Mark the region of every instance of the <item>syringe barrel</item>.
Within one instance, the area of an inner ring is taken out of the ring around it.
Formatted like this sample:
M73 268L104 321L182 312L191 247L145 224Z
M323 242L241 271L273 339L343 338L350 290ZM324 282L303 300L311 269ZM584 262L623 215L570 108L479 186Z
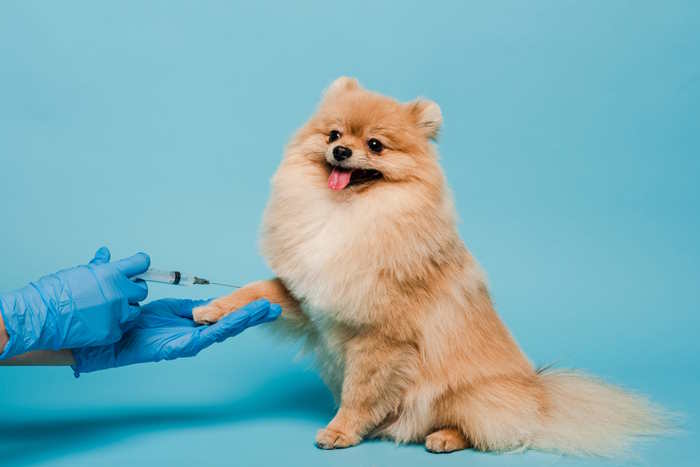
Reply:
M177 271L167 271L156 269L150 268L145 272L133 277L133 279L140 279L145 281L158 282L162 283L171 284L186 285L182 283L182 275Z

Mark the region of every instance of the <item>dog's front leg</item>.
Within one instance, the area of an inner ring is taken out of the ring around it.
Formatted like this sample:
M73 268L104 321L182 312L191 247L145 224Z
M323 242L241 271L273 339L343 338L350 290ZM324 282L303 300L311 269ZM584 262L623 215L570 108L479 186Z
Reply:
M352 338L347 347L340 408L328 426L317 433L316 443L319 448L326 449L344 448L359 444L363 437L377 426L391 413L398 409L405 388L411 379L415 350L410 346L388 341L384 336L363 336Z
M273 303L279 304L282 308L284 317L293 320L303 320L300 310L299 303L291 294L280 279L276 279L255 282L248 284L229 295L217 299L205 305L197 307L193 310L193 319L199 323L213 323L253 301L264 298Z

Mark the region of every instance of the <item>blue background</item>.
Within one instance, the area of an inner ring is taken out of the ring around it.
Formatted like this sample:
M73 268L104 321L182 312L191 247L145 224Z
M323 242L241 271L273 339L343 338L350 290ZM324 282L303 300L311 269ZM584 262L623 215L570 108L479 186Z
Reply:
M119 257L144 249L157 267L174 267L240 283L270 275L257 251L256 236L271 177L288 137L312 112L323 88L339 75L355 75L366 86L406 101L422 94L439 102L446 118L439 146L461 217L460 233L488 272L498 310L533 361L583 369L644 393L687 417L683 434L643 446L636 454L645 465L697 465L700 368L698 333L700 201L700 8L696 2L569 1L507 2L174 2L36 2L0 1L0 290L9 290L54 269L87 261L103 242ZM255 328L194 358L73 377L69 368L0 368L0 464L5 465L406 465L620 465L537 453L503 456L469 451L435 457L421 448L374 441L344 451L322 452L313 447L314 433L333 416L333 402L307 359L294 359L297 349ZM226 294L226 289L183 290L153 285L150 297Z

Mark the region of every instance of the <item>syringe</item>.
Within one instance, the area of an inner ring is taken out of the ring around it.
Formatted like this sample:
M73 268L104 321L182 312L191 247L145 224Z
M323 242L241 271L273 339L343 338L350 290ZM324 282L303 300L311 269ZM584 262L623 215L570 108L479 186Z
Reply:
M239 286L231 284L220 282L211 281L191 274L183 273L179 271L166 271L157 269L149 268L146 272L132 277L132 279L138 279L150 282L155 282L173 285L187 286L198 285L216 285L234 288L240 288Z

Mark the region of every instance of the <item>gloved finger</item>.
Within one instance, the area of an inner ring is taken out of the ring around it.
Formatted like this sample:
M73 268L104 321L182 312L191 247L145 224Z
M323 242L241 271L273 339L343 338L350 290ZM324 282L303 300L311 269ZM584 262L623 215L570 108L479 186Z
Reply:
M199 347L198 351L211 345L217 342L221 342L228 338L238 334L249 327L250 316L243 314L237 316L235 312L223 318L216 323L197 329L200 331L197 343Z
M262 299L252 302L238 310L233 313L245 313L250 316L250 320L247 326L251 326L257 324L269 314L271 309L271 303L265 299Z
M141 280L136 280L136 281L125 278L120 278L119 283L119 290L127 297L129 304L136 304L145 300L148 294L148 287L146 282Z
M101 246L96 252L93 259L88 263L90 264L97 265L109 263L111 258L111 254L109 250L106 246Z
M195 300L187 299L177 300L173 300L174 304L172 308L173 312L178 316L190 319L194 318L193 317L193 309L199 306L205 305L213 300L213 298L202 300Z
M214 324L201 329L200 333L201 339L205 345L209 345L214 342L220 342L229 337L236 335L254 324L259 324L259 320L269 312L270 308L270 303L266 300L258 300L226 316Z
M276 304L272 304L265 310L256 312L251 318L250 322L248 323L248 327L250 327L267 322L275 320L281 313L281 307Z
M184 348L179 351L178 357L185 356L193 356L216 342L221 342L240 333L247 328L266 321L278 317L281 312L279 305L272 305L266 300L258 300L226 316L214 324L197 328ZM211 300L204 300L200 301L205 303Z
M150 257L145 253L141 252L127 258L122 259L113 263L120 272L128 277L140 274L146 271L150 265Z
M270 322L276 320L280 316L282 312L282 307L278 304L271 304L268 313L262 316L262 318L255 322L254 325Z

